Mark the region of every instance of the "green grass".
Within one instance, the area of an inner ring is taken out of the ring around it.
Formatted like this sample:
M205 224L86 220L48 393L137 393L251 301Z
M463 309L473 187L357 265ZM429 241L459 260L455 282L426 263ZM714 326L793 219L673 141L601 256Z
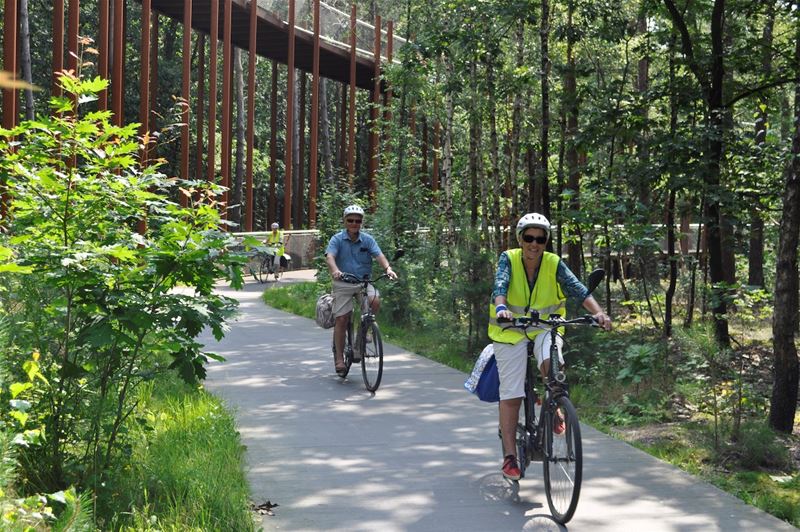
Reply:
M130 466L118 475L112 501L118 512L109 528L123 530L149 530L246 531L255 529L249 506L249 488L243 472L243 449L232 415L216 397L200 389L194 388L175 380L142 387L140 391L140 405L137 414L139 422L133 433Z

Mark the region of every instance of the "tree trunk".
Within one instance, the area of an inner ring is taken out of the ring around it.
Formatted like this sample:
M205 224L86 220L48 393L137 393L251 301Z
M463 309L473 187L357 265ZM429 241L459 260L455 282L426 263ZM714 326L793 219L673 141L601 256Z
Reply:
M541 52L541 115L540 138L540 149L538 171L535 180L541 183L540 189L542 193L539 197L539 204L536 208L541 209L541 213L549 219L551 215L549 201L549 197L545 197L544 191L549 190L547 184L549 169L549 157L550 106L549 79L551 64L549 53L550 8L549 0L541 0L540 40Z
M750 203L750 231L748 257L748 285L763 287L764 283L763 261L764 257L764 239L763 235L764 223L761 215L762 207L759 202L759 198L754 198ZM767 18L762 35L762 68L764 76L769 76L772 70L772 52L774 17L774 5L770 3L767 7ZM766 145L766 141L768 117L767 109L768 99L768 93L762 93L759 97L759 104L756 112L755 135L756 153L760 153Z
M667 338L671 337L672 330L673 300L676 289L678 270L678 258L675 252L676 242L675 221L677 183L675 181L675 171L670 168L669 187L666 223L667 227L667 249L669 273L668 278L668 285L665 296L665 311L663 335ZM670 136L674 146L677 138L678 105L676 91L675 66L675 56L674 52L675 40L674 35L669 42L669 93L670 115Z
M19 0L19 5L20 43L21 47L20 60L20 64L23 78L29 85L33 85L32 76L29 19L28 0ZM25 116L27 120L34 120L35 114L33 92L31 88L24 89L25 107Z
M330 182L333 181L332 158L330 128L330 124L328 112L327 93L327 82L325 78L320 78L319 83L319 108L320 124L319 128L323 167L325 179Z
M497 130L496 82L494 64L501 59L500 56L490 55L487 64L487 96L486 100L488 107L490 134L489 146L490 168L487 177L487 182L493 187L488 197L489 208L487 211L491 219L494 232L492 236L493 248L499 253L502 249L502 239L500 209L501 181L499 161L499 146ZM487 230L490 223L487 223Z
M236 97L236 129L235 133L236 139L235 166L233 188L231 192L231 203L234 208L232 211L232 221L241 225L242 217L242 200L243 196L242 191L245 169L245 139L246 127L245 118L244 77L241 56L241 50L235 46L233 49L233 60Z
M707 241L712 301L715 325L715 336L719 345L726 349L730 344L724 288L720 286L731 276L724 270L721 228L722 217L721 200L720 167L724 150L725 123L724 118L725 108L723 104L724 60L724 26L725 0L715 0L711 18L711 48L710 71L705 71L695 59L693 49L694 45L682 14L677 8L673 0L664 0L674 24L681 35L683 51L689 67L706 94L707 144L704 175L707 227L708 234Z
M798 330L798 314L800 303L798 299L798 239L800 235L800 81L795 84L794 123L794 130L791 162L787 169L777 255L775 294L775 302L773 318L773 345L775 360L773 388L769 416L769 425L774 429L788 434L792 432L798 397L798 355L794 339ZM800 19L796 23L795 64L800 77ZM795 4L800 10L800 4Z
M569 202L568 213L577 213L580 209L580 180L579 155L577 143L578 123L578 101L576 75L576 64L573 51L574 29L573 25L574 1L569 0L568 4L567 25L567 35L566 64L564 86L564 97L566 110L566 152L565 157L568 176L567 188L573 192ZM577 276L581 277L582 249L579 230L573 229L570 240L567 244L567 265Z
M470 220L472 228L477 226L480 194L478 187L478 161L479 157L478 130L480 126L480 120L477 108L478 103L477 86L477 72L476 61L473 59L470 64L470 75L472 91L471 99L472 99L471 109L469 111L469 157L470 197Z

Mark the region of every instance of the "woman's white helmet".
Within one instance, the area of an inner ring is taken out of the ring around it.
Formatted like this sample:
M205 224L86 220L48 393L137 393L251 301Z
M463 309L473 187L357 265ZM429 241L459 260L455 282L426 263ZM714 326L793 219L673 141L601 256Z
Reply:
M550 223L546 217L538 213L527 213L520 218L516 226L516 230L517 238L519 239L524 231L529 228L538 228L543 229L549 238L551 228Z
M364 209L358 205L353 204L346 207L343 212L343 218L345 218L349 215L354 214L361 216L363 220L364 214Z
M279 228L279 224L277 222L273 222L271 225L272 230L273 229L277 229Z

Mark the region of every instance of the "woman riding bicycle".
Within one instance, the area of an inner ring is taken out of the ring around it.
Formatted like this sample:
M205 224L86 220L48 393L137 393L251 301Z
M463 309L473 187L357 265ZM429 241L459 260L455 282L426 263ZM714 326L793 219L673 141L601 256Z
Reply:
M344 229L332 236L326 249L326 261L333 279L332 295L333 299L333 314L335 318L334 334L335 352L335 368L338 375L346 370L343 354L347 325L353 310L353 297L359 293L360 285L340 281L343 273L353 274L360 279L371 274L373 258L392 280L397 278L374 238L361 230L364 217L364 209L357 205L350 205L343 210ZM370 284L368 295L373 313L377 313L380 305L379 294Z
M288 265L288 262L285 256L285 247L291 235L285 235L277 222L271 223L271 230L264 242L268 246L274 248L275 252L273 260L278 262L272 266L281 274L283 273Z
M492 340L500 383L499 421L503 440L504 458L502 472L507 479L517 480L521 477L516 455L515 436L521 402L524 395L524 384L527 361L527 340L525 334L518 330L503 328L496 319L527 316L531 310L537 310L541 315L566 314L566 297L580 301L604 329L611 330L611 320L598 303L558 256L545 250L550 233L550 224L546 217L538 213L528 213L521 217L515 229L520 248L507 250L500 255L489 311L490 315L488 334ZM550 336L536 331L528 331L528 337L533 336L534 348L539 368L544 377L549 370ZM559 337L557 345L561 365L561 346Z

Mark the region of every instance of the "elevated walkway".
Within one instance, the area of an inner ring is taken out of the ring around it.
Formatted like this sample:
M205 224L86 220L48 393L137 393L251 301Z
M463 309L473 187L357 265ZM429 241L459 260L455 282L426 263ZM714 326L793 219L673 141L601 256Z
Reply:
M320 76L347 84L350 80L349 15L321 3ZM285 64L288 60L289 25L286 21L288 4L285 0L258 0L257 40L256 53L260 56ZM374 63L374 26L359 20L357 24L356 87L370 91L373 87ZM295 58L295 67L307 72L312 72L313 46L313 36L309 9L312 2L299 0L296 7ZM231 34L232 44L241 49L249 51L250 22L250 0L232 0ZM208 34L211 34L211 0L192 0L192 29ZM152 8L162 14L182 22L185 0L152 0ZM222 40L224 0L219 0L218 39ZM381 48L385 57L387 35L384 30ZM404 40L393 37L394 51ZM373 37L367 36L370 31Z

